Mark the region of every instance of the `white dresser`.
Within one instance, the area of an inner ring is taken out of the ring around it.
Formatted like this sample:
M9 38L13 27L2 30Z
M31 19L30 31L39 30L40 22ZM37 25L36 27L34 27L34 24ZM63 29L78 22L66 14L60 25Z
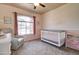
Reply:
M41 31L41 40L49 43L57 46L60 47L64 44L65 40L66 32L62 30L45 30L47 29Z
M10 55L11 53L11 34L9 33L5 34L4 36L0 35L0 55Z

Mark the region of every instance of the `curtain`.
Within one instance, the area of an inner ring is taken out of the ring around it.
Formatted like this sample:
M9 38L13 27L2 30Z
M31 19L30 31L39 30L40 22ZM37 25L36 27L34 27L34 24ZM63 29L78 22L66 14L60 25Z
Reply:
M36 18L37 17L33 16L34 24L34 36L36 33Z
M18 35L18 27L17 18L17 14L18 13L14 12L14 35Z

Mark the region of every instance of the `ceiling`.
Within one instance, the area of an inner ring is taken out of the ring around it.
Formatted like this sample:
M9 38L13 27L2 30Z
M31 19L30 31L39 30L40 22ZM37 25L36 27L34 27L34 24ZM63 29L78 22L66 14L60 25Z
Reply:
M6 4L9 5L19 8L30 11L30 12L34 12L42 14L49 11L57 8L65 4L66 3L42 3L47 7L44 8L40 6L37 6L35 10L34 8L34 4L32 3L10 3Z

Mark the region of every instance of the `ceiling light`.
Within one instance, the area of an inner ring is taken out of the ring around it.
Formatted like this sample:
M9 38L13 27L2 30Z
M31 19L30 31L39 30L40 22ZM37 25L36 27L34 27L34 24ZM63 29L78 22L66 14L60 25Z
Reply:
M39 6L39 3L34 3L35 6Z

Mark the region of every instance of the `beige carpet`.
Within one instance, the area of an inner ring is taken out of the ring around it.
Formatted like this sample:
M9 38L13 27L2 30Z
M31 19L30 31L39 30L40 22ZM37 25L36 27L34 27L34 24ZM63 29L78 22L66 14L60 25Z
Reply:
M74 49L65 48L64 46L60 48L57 47L49 44L41 41L42 40L33 40L35 41L25 42L24 45L17 50L16 51L12 51L12 55L78 55L79 53L79 51L73 50Z

